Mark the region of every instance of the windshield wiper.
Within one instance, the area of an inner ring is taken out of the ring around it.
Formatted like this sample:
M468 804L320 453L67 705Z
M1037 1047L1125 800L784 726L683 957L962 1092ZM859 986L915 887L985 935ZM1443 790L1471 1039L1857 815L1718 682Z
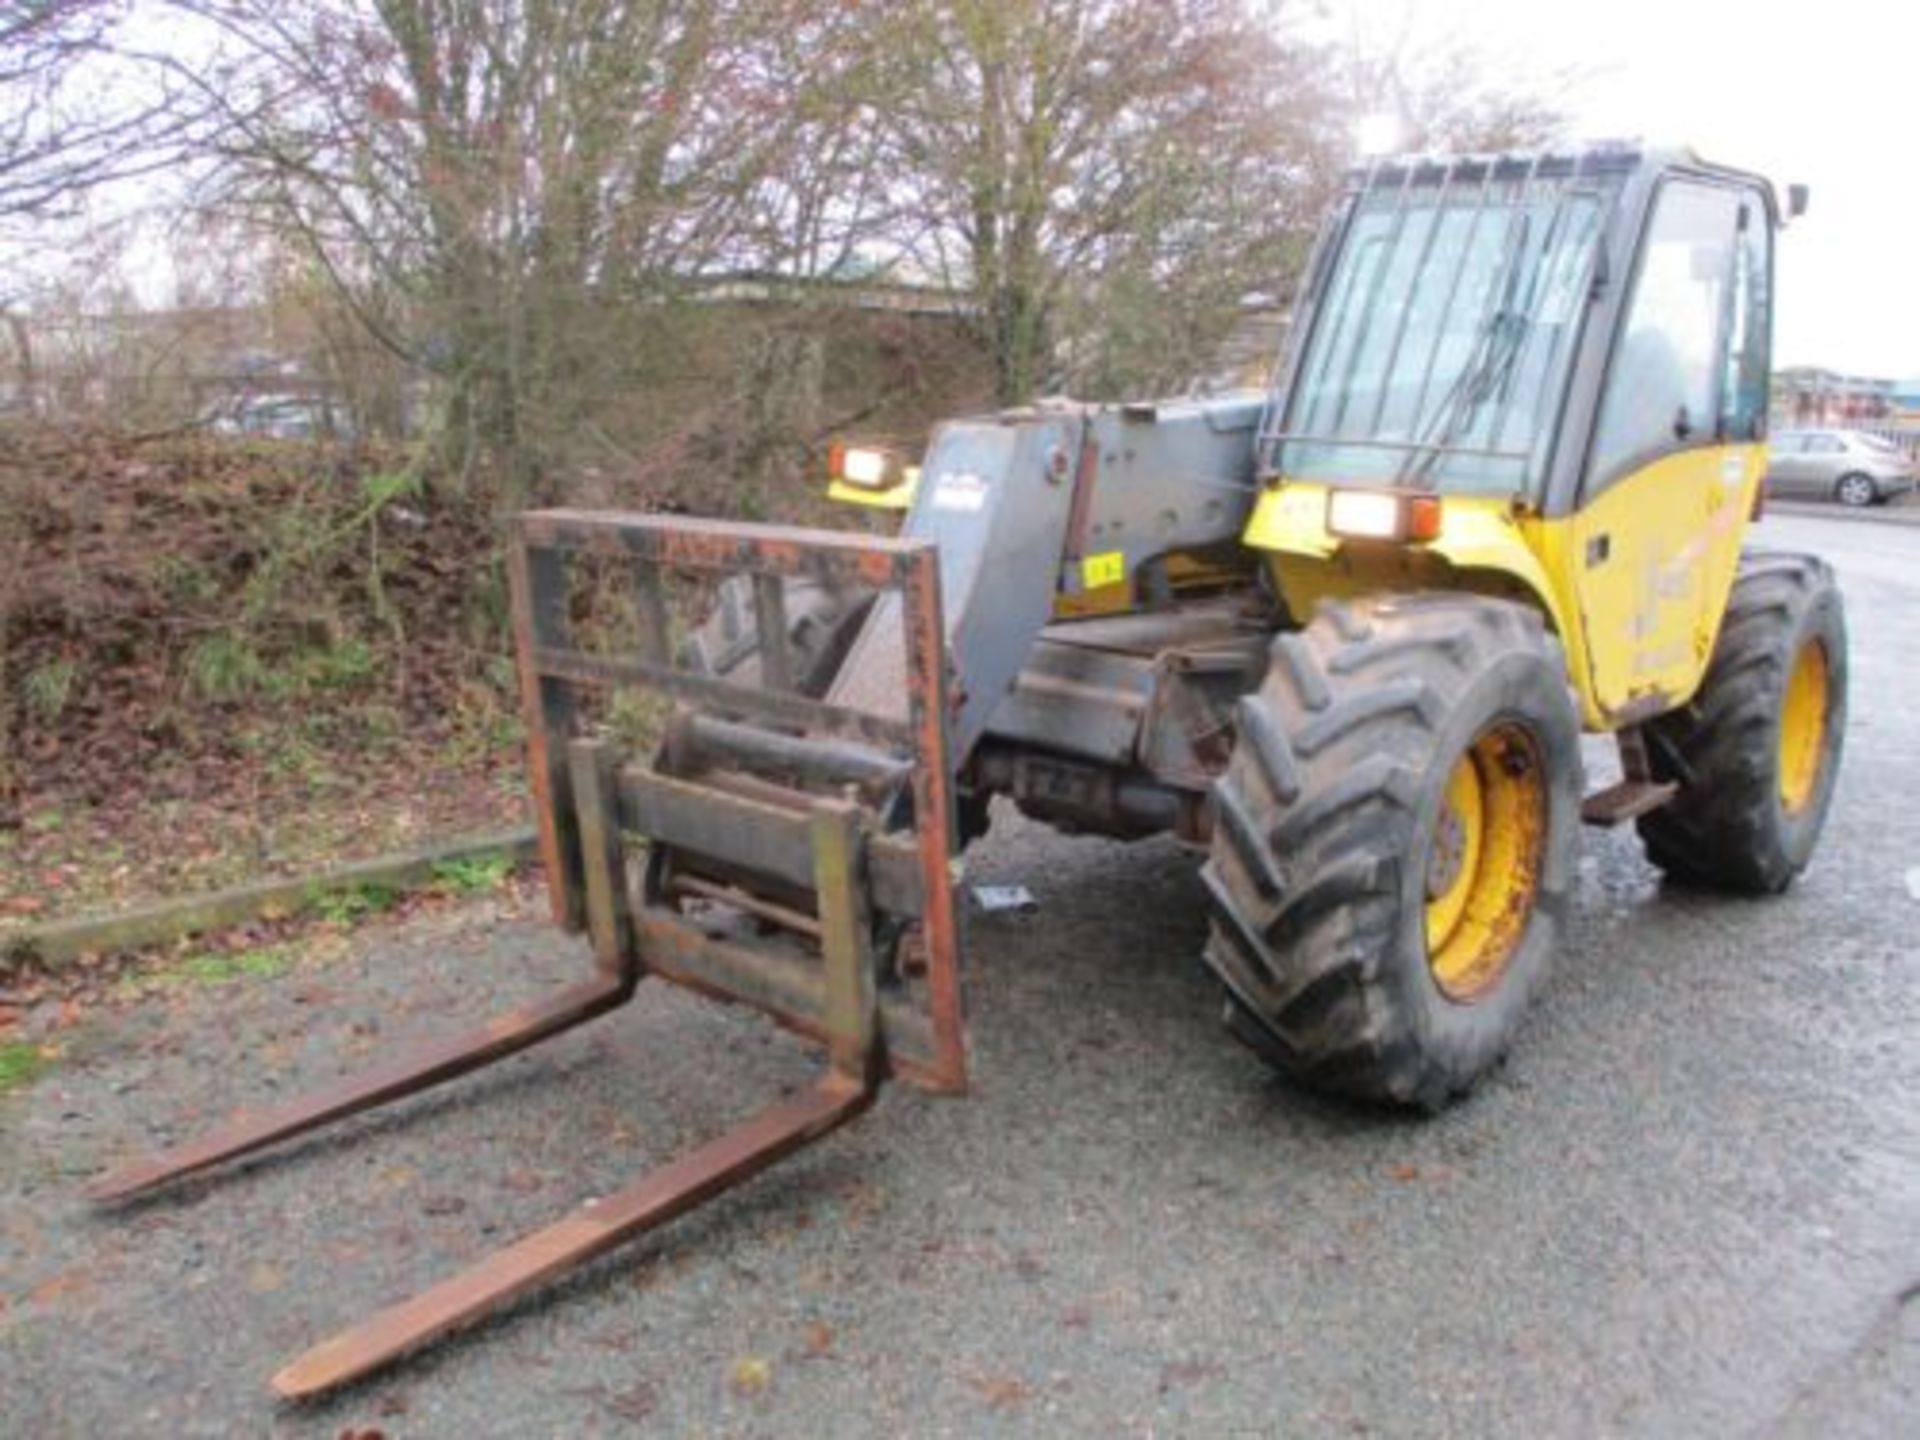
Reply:
M1417 437L1394 476L1396 485L1411 484L1431 489L1431 473L1452 442L1473 423L1483 405L1501 393L1509 383L1531 325L1527 315L1501 307L1486 319L1474 343L1480 357L1462 370L1433 414L1428 430L1439 429L1432 439Z
M1492 309L1475 333L1473 348L1479 354L1464 367L1436 409L1430 427L1438 426L1436 438L1420 441L1404 457L1394 477L1396 485L1410 484L1432 489L1432 472L1448 445L1469 425L1481 406L1509 383L1512 370L1530 326L1530 316L1514 304L1533 220L1529 209L1519 207L1500 265ZM1554 219L1557 226L1560 208L1556 205ZM1550 243L1554 230L1550 226L1547 238Z

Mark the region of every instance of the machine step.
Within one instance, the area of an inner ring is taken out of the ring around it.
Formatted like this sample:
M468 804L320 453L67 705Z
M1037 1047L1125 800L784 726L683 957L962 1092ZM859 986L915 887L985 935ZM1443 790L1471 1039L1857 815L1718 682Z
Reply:
M1625 779L1618 783L1589 795L1582 801L1581 818L1585 824L1603 828L1616 826L1660 808L1677 794L1678 786L1672 782Z

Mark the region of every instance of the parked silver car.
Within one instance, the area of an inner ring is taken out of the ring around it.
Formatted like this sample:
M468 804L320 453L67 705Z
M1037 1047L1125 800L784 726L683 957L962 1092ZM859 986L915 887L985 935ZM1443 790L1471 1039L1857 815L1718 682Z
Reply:
M1783 498L1797 497L1830 498L1849 506L1864 506L1882 502L1916 489L1917 468L1914 460L1898 447L1874 435L1842 430L1781 430L1772 435L1766 485L1769 494Z

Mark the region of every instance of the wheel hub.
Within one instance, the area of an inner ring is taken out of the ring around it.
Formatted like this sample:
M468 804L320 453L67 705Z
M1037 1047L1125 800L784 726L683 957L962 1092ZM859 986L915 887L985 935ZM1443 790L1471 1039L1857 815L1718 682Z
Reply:
M1829 669L1825 649L1816 640L1805 645L1796 658L1784 692L1779 730L1777 770L1779 800L1784 813L1795 816L1807 807L1815 792L1825 748L1830 685Z
M1546 789L1535 737L1515 722L1500 722L1483 732L1454 763L1441 807L1427 840L1425 936L1429 968L1435 984L1448 999L1463 1004L1475 1002L1495 987L1527 926L1543 858L1547 817Z

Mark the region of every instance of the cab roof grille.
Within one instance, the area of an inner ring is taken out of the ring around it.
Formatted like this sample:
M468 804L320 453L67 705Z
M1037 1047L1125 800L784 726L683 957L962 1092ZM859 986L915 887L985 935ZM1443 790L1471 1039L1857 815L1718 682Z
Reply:
M1361 191L1410 185L1475 183L1492 178L1494 182L1627 174L1640 167L1648 156L1637 146L1607 143L1573 149L1491 154L1393 156L1348 171L1349 185Z

